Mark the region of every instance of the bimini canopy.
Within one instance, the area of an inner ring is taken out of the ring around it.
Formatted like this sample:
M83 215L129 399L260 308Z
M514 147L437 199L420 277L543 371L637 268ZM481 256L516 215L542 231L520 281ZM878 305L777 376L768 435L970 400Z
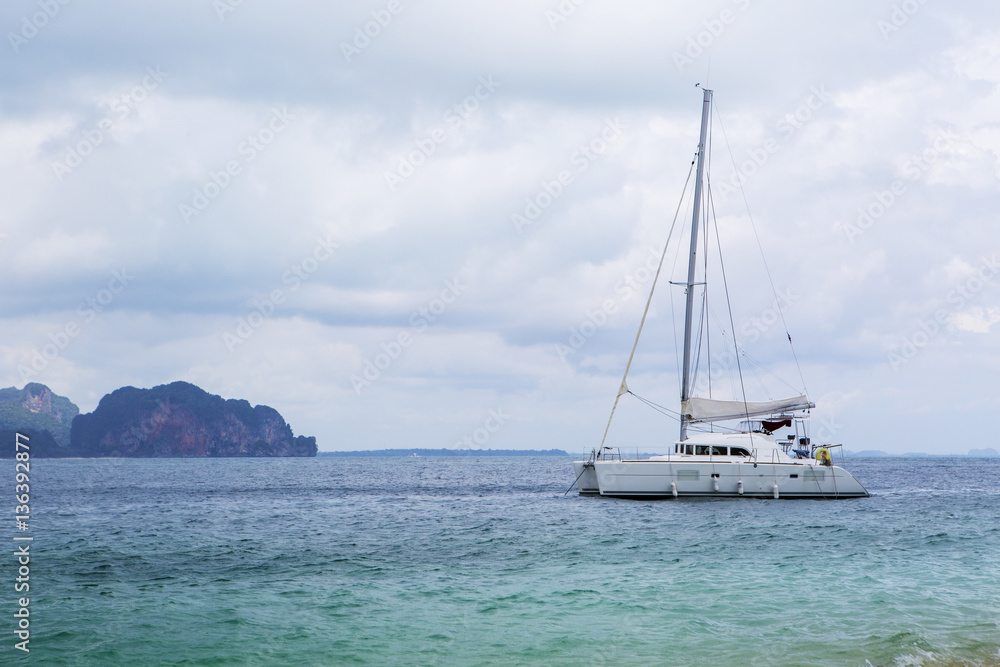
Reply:
M693 397L686 400L682 403L681 410L683 415L693 422L710 422L776 414L799 410L809 409L815 406L805 395L790 398L770 401L755 402L727 401Z

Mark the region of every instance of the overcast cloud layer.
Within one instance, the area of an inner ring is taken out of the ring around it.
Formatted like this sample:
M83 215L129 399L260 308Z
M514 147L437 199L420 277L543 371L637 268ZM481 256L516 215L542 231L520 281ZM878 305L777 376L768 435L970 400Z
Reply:
M702 84L715 90L713 189L739 343L798 388L800 384L775 308L782 309L824 435L852 450L953 453L995 445L993 418L1000 411L998 343L1000 259L998 164L1000 145L1000 6L987 0L811 3L738 0L700 3L579 0L476 2L437 0L333 3L188 0L158 3L5 2L1 8L0 127L2 387L40 381L91 411L103 395L123 385L146 387L184 379L222 396L275 406L299 434L316 435L322 450L409 447L561 448L576 454L599 443L649 287L646 265L660 253L697 143ZM663 284L629 383L636 393L677 409L672 309L680 303L677 289ZM642 449L675 438L677 423L625 400L613 444ZM761 271L747 203L768 260L779 303Z

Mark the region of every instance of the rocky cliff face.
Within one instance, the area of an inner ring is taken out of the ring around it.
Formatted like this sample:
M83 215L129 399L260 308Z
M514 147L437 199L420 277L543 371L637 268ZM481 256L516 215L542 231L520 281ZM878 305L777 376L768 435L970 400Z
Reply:
M59 403L53 401L54 394L47 386L37 383L28 383L22 392L22 407L33 413L40 413L48 415L61 423L70 424L72 420L78 413L78 408L71 415L64 414Z
M94 413L78 416L73 422L71 445L85 456L160 457L315 456L318 448L314 437L294 436L290 427L276 410L262 404L252 408L246 400L225 400L184 381L149 389L123 388L103 397Z
M67 398L53 393L47 386L37 383L28 383L21 391L13 387L0 389L0 429L41 432L48 431L60 447L68 447L70 440L71 423L79 413L79 408Z

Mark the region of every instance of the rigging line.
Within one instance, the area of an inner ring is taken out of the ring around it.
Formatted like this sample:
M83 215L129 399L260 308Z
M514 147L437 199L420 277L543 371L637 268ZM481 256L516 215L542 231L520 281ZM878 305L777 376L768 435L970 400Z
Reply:
M775 301L778 305L776 309L782 322L803 388L804 393L808 395L806 384L783 313L770 270L753 220L748 201L743 185L742 178L737 177L740 192L745 205L751 226L764 266ZM728 141L720 111L716 102L716 113L719 117L720 125L735 172L739 174L732 148Z
M748 368L761 391L762 394L767 397L768 400L772 400L773 396L768 390L761 378L756 365L752 364L748 364Z
M728 289L728 283L726 277L722 252L721 239L719 232L715 208L711 206L711 213L717 239L717 244L720 260L720 272L722 277L731 327L733 332L733 341L734 345L737 349L736 356L737 367L739 375L741 392L748 424L750 423L749 409L748 408L742 370L739 357L738 348L736 344L735 329ZM750 436L752 443L752 433ZM709 200L711 203L711 196Z
M708 311L709 307L708 294L707 273L706 276L706 284L703 291L702 308L703 313L701 318L700 329L700 335L704 337L704 342L706 349L705 359L706 359L709 397L712 397L711 376L711 363L712 359L710 341L711 341L710 332L710 323L708 320ZM707 254L707 245L705 250Z
M701 357L701 350L702 344L705 339L703 331L705 327L705 318L706 298L707 294L703 291L702 310L698 327L698 336L697 345L693 355L694 359L694 365L691 377L692 379L692 385L694 385L699 373Z
M708 262L708 238L707 215L702 221L704 231L702 235L703 257L703 279L704 285L703 289L702 308L699 325L699 356L703 340L706 347L706 365L708 366L707 375L711 377L711 354L709 330L707 319L708 315L708 287L709 283ZM711 177L713 140L712 133L712 118L710 114L707 140L706 167L705 176L706 184L710 182ZM703 211L707 211L707 203L710 189L706 187L704 194ZM692 379L697 379L697 369L695 375ZM700 368L700 362L695 366ZM711 398L711 392L709 388L709 395Z
M588 469L588 465L584 464L582 471L570 486L564 493L563 496L569 493L570 490L576 485L579 480Z
M616 398L602 439L600 447L604 446L616 408L623 393L628 391L626 381L652 300L658 280L676 225L684 198L694 167L694 162L692 162L672 224L658 266L656 273L653 279L649 294L636 336Z
M702 345L707 346L705 357L708 367L709 382L711 374L711 355L708 319L708 237L707 216L704 216L701 222L704 232L702 236L703 266L703 293L701 311L697 328L698 336L697 345L694 354L694 367L691 375L692 391L700 371ZM712 117L709 115L709 129L707 138L705 179L706 183L710 182L712 153ZM707 211L708 196L708 188L704 189L702 202L698 202L702 211ZM711 397L711 388L709 388L709 397ZM692 285L689 289L693 289Z
M680 357L681 357L676 325L677 319L676 310L672 290L667 290L670 295L671 313L671 318L675 351L675 364L679 369L681 366ZM689 173L684 188L678 208L678 212L683 207L688 185L696 163L697 153L696 153L689 168ZM677 262L680 256L680 251L683 243L679 243L675 252L670 272L670 275L674 275L676 271ZM676 373L677 385L677 395L680 395L682 391L682 382L681 373Z
M710 324L708 320L709 310L708 287L708 244L707 242L708 232L707 228L704 235L705 239L704 249L705 261L704 265L705 277L705 286L703 292L703 312L702 319L704 323L704 332L706 347L706 352L708 387L708 394L710 398L713 396L712 389L712 358L711 347Z
M703 236L704 274L705 287L703 292L704 296L703 310L704 334L706 340L708 373L709 397L713 397L711 371L711 346L710 325L708 321L709 311L708 288L709 282L708 275L709 235L707 214L704 221L705 231ZM714 115L710 115L709 120L708 151L706 156L708 163L706 172L705 205L703 210L707 212L711 199L711 179L713 159L714 137ZM709 423L709 430L714 432L714 423Z
M756 370L758 369L767 373L767 375L794 392L801 392L801 388L792 385L757 359L751 355L745 350L740 347L739 354L749 363L747 364ZM765 389L765 393L771 394Z
M766 396L769 401L774 397L764 382L759 371L766 371L768 374L777 376L762 364L754 359L744 350L736 345L734 339L733 343L736 350L736 354L742 356L747 362L748 369L760 390L762 396ZM793 387L793 391L798 391Z
M741 433L742 431L738 428L723 425L719 423L714 423L713 421L712 426L713 430L718 429L721 431L731 433Z
M770 400L773 396L769 388L760 375L762 371L795 392L800 392L799 388L793 386L775 373L737 344L735 338L731 338L713 310L712 316L724 340L732 343L736 355L747 361L748 369L760 389L762 394ZM736 384L734 380L732 384L733 396L738 395ZM731 359L732 350L727 348L727 359Z
M795 387L768 367L768 366L752 355L746 349L737 346L738 353L748 360L751 364L764 371L778 382L796 392L802 392L802 387ZM713 311L712 316L724 339L728 342L729 338L725 329Z
M710 323L706 317L705 326L705 335L707 348L707 352L706 356L708 369L707 375L708 393L708 398L712 398L716 395L714 391L712 372L712 363L713 359L711 349L711 334L710 336L711 327ZM707 282L706 284L705 302L704 307L707 312L709 308L707 293ZM715 432L714 423L710 423L709 428L710 432ZM709 231L706 228L706 237ZM706 247L706 256L707 254L707 245Z
M653 402L640 396L630 390L626 393L629 393L641 402L661 413L674 419L679 420L681 415L677 412Z
M675 365L680 369L680 352L678 346L677 325L676 327L677 317L672 289L667 291L670 296L671 314L671 328L673 333L675 352ZM680 395L682 390L680 373L677 373L677 395Z
M729 347L724 345L722 348L724 365L724 370L730 371L727 375L730 379L732 386L732 396L738 395L736 383L732 373L731 372L732 368L733 352ZM711 310L711 318L715 323L723 340L728 343L730 339L725 328L719 320L714 310ZM710 392L712 387L712 380L709 376ZM737 354L741 351L737 348ZM711 398L712 394L708 396Z

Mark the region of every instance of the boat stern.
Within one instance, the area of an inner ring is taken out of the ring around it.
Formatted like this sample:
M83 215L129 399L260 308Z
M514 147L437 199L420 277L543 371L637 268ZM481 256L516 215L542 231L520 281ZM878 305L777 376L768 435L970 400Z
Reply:
M599 495L600 491L594 464L591 459L586 461L574 461L574 472L577 478L577 484L580 495Z

